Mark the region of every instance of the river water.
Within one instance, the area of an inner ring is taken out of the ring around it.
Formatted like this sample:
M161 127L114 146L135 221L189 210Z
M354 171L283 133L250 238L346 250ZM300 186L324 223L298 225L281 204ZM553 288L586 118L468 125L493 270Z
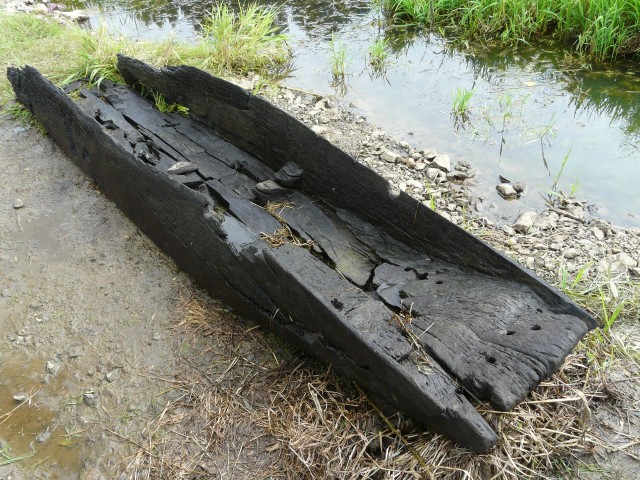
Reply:
M279 22L289 36L294 55L291 72L282 83L320 93L339 95L345 103L352 103L372 122L397 140L405 140L420 149L433 149L449 155L453 161L466 160L477 170L472 193L486 198L484 216L507 223L525 209L542 207L552 187L588 201L592 212L622 226L640 228L640 65L631 62L584 69L576 56L572 56L574 68L567 68L564 61L570 50L550 43L491 49L470 45L457 46L432 33L386 27L382 14L368 1L292 0L283 3ZM66 2L70 7L90 9L92 27L102 22L128 37L159 40L171 35L187 41L196 37L200 24L212 7L210 2L192 0L164 1L87 0ZM334 85L329 66L332 37L348 51L347 75L344 84ZM369 46L382 35L388 39L391 52L386 70L377 72L369 65ZM495 191L499 175L528 185L522 198L512 201L502 200ZM473 90L467 118L462 120L451 113L455 89Z

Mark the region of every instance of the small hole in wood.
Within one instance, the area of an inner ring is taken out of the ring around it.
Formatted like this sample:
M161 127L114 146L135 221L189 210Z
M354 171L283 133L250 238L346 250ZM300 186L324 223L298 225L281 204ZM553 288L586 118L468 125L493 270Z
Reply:
M464 391L463 388L459 387L455 390L455 393L458 395L463 395Z
M543 310L539 308L538 308L535 310L539 313L543 313Z
M506 335L511 335L515 334L515 331L509 330L506 333Z
M496 362L496 358L492 356L487 356L486 359L487 362L491 364L495 364Z
M434 283L438 284L443 284L443 281L441 280L439 280Z
M531 327L531 331L532 330L538 331L536 330L541 330L541 326L539 325L535 325Z
M404 270L406 272L408 272L412 270L412 268L410 267L405 267Z

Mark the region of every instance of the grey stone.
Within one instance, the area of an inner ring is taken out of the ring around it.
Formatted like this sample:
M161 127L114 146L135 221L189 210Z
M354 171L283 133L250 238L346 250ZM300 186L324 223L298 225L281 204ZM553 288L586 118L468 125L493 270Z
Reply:
M515 235L516 231L511 226L507 225L503 225L501 228L503 232L510 236L511 236Z
M460 170L456 170L449 173L447 175L447 179L451 181L462 181L466 180L469 176L466 172L458 171Z
M514 199L519 198L519 195L510 184L504 183L496 186L496 189L501 197L505 199Z
M440 172L438 169L434 168L428 168L426 172L426 175L429 180L435 180Z
M593 227L591 231L597 240L604 240L605 236L605 233L600 228L594 227Z
M429 150L427 151L423 151L421 152L424 157L428 160L430 161L434 159L438 154L435 150Z
M315 125L311 127L311 130L319 136L326 132L327 128L319 125Z
M85 392L83 395L83 401L87 406L91 406L92 407L96 405L98 397L93 391L88 391L90 392Z
M55 375L58 371L60 367L61 366L53 361L50 360L46 362L46 369L47 373L49 373Z
M451 164L450 160L448 156L444 154L439 154L434 157L432 162L432 166L437 168L447 173L451 171Z
M180 174L189 173L198 169L197 165L191 162L187 161L182 161L176 163L170 167L169 167L167 171L172 174L178 175Z
M523 234L527 233L533 225L537 217L537 213L530 211L526 211L519 215L515 222L512 226L516 232Z
M518 193L523 193L526 188L526 184L525 184L522 182L517 182L513 184L513 189Z
M13 206L14 209L19 209L24 207L25 206L23 201L19 198L15 200Z
M21 394L17 394L13 395L13 399L17 402L21 403L27 400L28 396L24 394L20 393Z
M575 259L580 253L578 249L574 248L569 248L562 253L563 257L567 259Z
M402 161L407 167L412 169L415 168L416 164L415 160L411 158L403 158Z
M116 381L120 376L120 370L119 368L115 368L106 373L105 378L109 383L112 383Z
M415 170L419 171L423 171L426 167L426 164L423 162L416 162L415 166Z
M388 163L397 163L398 159L399 159L399 155L395 153L388 150L384 150L380 155L380 159Z
M556 227L557 225L557 219L555 219L549 216L540 216L536 219L535 223L535 227L541 230L548 230Z

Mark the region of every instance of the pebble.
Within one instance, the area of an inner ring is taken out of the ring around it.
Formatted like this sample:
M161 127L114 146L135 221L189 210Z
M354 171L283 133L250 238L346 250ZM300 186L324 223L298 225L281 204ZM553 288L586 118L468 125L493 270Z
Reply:
M522 234L526 234L530 230L534 223L537 217L537 213L532 211L526 211L519 215L515 222L512 226L515 231Z
M36 441L39 443L45 443L50 437L51 433L48 429L47 431L43 432L38 435L37 434Z
M434 180L437 178L440 172L441 171L435 168L428 168L426 172L426 175L428 179L433 181Z
M187 161L180 161L169 167L167 171L172 174L178 175L180 174L189 173L194 171L198 169L197 165L191 162Z
M58 371L60 367L61 366L53 361L50 360L46 362L46 372L55 375Z
M503 183L496 186L496 189L501 197L505 199L514 199L519 198L519 193L514 189L512 185L505 183Z
M105 378L109 383L112 383L116 381L120 376L120 368L115 368L117 369L113 369L106 373Z
M395 153L388 150L383 150L381 154L380 155L380 159L388 163L397 163L398 159L399 159L399 155Z
M88 406L92 407L96 405L97 403L97 396L94 392L90 391L91 392L85 392L83 395L83 402Z
M315 133L320 136L321 135L327 131L327 128L319 125L315 125L311 127L311 130Z
M14 209L19 209L24 207L25 206L23 201L19 198L15 200L13 206Z
M513 184L513 188L516 192L520 194L521 193L526 189L526 184L525 184L522 182L517 182Z
M573 248L570 248L565 250L562 254L564 258L569 259L575 259L580 253L577 249Z
M446 173L451 172L451 164L450 159L447 155L443 154L438 154L433 158L432 162L432 166L438 168Z
M17 402L21 403L28 399L27 395L23 394L15 394L14 396L13 394L13 399Z
M458 171L460 170L456 170L449 173L447 175L447 180L452 181L456 181L460 182L465 180L470 177L469 176L466 172Z
M407 167L412 169L415 168L416 163L414 159L410 158L403 158L402 160L403 162Z
M594 227L591 230L596 239L601 241L604 240L605 236L605 234L600 228Z
M430 150L428 151L422 151L421 153L427 160L431 161L436 158L436 156L439 154L434 150Z
M539 216L535 222L535 227L541 230L548 230L557 227L557 218L555 219L550 216Z
M516 231L511 226L507 225L503 225L501 228L504 233L511 237L512 236L516 234Z
M426 164L423 162L416 162L414 169L418 171L422 171L426 168Z

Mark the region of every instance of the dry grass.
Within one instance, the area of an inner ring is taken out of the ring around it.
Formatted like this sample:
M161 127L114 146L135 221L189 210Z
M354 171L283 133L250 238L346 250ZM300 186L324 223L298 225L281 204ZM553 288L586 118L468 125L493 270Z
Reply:
M276 248L286 244L290 244L308 249L312 249L316 243L310 239L306 241L294 233L281 215L282 211L286 208L296 208L293 204L285 202L270 202L264 207L268 212L281 223L282 228L271 234L261 233L260 237L269 243L272 247Z
M166 381L170 388L163 396L165 406L144 431L144 442L136 442L137 452L121 464L133 478L146 479L175 478L264 478L302 479L310 478L441 479L537 479L555 476L575 477L577 470L597 461L598 455L621 449L632 458L639 455L637 440L629 439L624 445L598 427L595 417L604 414L628 422L621 410L631 401L609 376L611 369L621 372L636 365L636 358L613 334L588 336L553 377L542 384L529 398L510 413L496 413L479 404L478 408L500 435L499 445L489 454L475 455L434 434L422 430L400 415L387 419L354 384L334 374L329 368L299 355L270 334L230 314L204 293L185 299L175 331L181 340L182 372ZM635 381L636 371L623 376L624 381Z

